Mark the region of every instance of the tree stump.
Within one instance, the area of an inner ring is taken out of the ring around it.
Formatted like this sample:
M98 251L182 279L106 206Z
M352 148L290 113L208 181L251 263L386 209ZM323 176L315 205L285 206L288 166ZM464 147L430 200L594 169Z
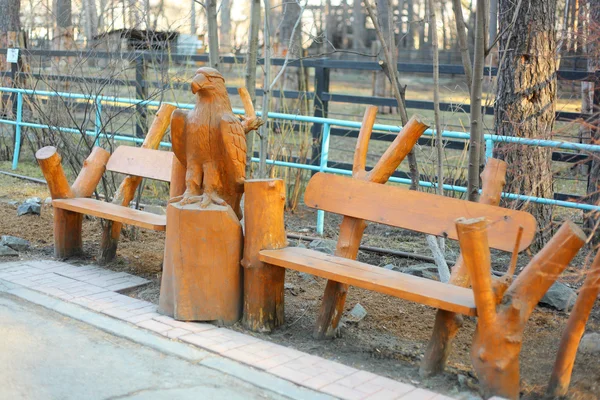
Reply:
M165 251L159 305L159 312L179 320L190 321L216 321L222 324L231 325L240 319L242 312L242 271L240 263L243 241L241 224L231 207L212 204L202 209L199 204L181 205L177 202L167 206L167 225Z

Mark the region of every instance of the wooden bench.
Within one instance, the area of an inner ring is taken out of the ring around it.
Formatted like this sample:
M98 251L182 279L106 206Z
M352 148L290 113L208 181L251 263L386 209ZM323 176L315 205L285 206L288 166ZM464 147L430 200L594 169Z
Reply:
M527 213L498 207L505 177L506 163L490 158L482 175L482 193L478 203L383 185L393 173L427 127L418 116L413 117L404 127L371 170L366 170L367 149L377 110L370 106L365 112L355 151L352 178L318 173L311 178L305 193L305 204L310 207L343 215L335 256L325 256L313 250L286 248L283 212L284 189L281 182L260 180L247 181L245 185L245 240L243 265L245 269L244 314L243 324L250 329L258 331L270 331L283 323L283 292L285 269L292 269L313 274L328 279L314 333L315 338L333 337L342 314L349 285L360 287L428 305L452 313L476 315L474 296L468 285L468 276L464 277L461 257L452 271L461 271L460 281L452 280L450 285L383 269L355 261L367 221L379 223L455 240L457 236L455 222L457 218L485 217L492 226L489 241L492 248L513 252L521 226L523 230L518 251L528 248L534 236L537 225L533 217Z
M82 215L89 215L120 223L157 231L166 231L166 216L151 213L129 208L129 207L89 198L102 177L104 170L125 174L129 176L168 182L181 179L181 169L172 167L178 163L172 152L125 146L120 146L110 155L104 150L98 147L94 149L72 187L69 187L60 163L60 157L54 147L46 147L38 151L36 155L47 181L53 199L52 204L54 208L54 225L55 255L60 258L65 258L81 252ZM85 180L87 189L84 193L76 189L77 183ZM182 184L171 185L171 194L178 195ZM91 168L95 171L92 175L85 172ZM137 185L132 189L135 193ZM177 173L173 174L174 169Z
M427 193L407 190L399 187L378 184L347 177L318 173L311 178L306 189L304 200L307 206L357 219L365 220L445 238L458 240L454 222L461 217L473 218L485 217L489 225L494 226L488 237L490 247L506 251L513 251L519 227L524 227L519 251L526 249L532 241L536 230L536 220L529 213ZM270 265L312 274L329 280L386 294L441 309L472 316L477 314L472 290L381 268L353 260L324 254L314 250L299 248L285 248L276 250L260 250L260 260Z

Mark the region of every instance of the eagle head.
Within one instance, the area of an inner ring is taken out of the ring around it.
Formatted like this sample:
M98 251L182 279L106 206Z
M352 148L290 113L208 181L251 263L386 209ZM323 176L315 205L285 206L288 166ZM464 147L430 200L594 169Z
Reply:
M223 77L219 71L213 68L207 67L202 67L197 70L191 84L191 90L193 94L200 94L198 95L208 94L213 91L223 88L225 81Z

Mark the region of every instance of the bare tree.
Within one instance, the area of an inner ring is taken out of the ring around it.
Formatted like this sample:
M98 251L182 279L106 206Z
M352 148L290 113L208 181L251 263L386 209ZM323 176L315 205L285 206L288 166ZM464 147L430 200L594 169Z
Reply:
M256 77L257 69L258 47L258 36L260 28L261 12L261 5L260 0L251 0L250 9L250 21L248 47L246 58L245 85L250 95L253 104L255 105L256 101ZM248 149L247 155L248 159L247 165L249 169L251 165L250 160L254 152L254 142L255 134L253 130L247 135Z
M519 7L520 3L509 0L499 0L499 26L513 26L499 35L499 52L502 56L497 77L498 84L495 107L495 131L498 135L519 137L533 139L547 139L551 137L555 117L557 84L556 79L557 62L555 25L556 19L556 0L538 0ZM546 198L553 198L553 180L551 168L551 149L514 144L501 146L499 153L508 163L508 191ZM535 203L527 205L540 226L540 232L535 243L540 247L552 236L551 222L552 212L551 207Z
M232 49L231 40L232 40L231 33L231 0L221 0L220 10L219 11L221 19L219 29L220 27L220 39L221 47L225 53L231 53Z
M54 48L57 50L71 50L74 46L74 35L72 19L72 9L71 0L56 0L55 5L56 26L54 36Z
M356 51L364 50L365 46L365 17L363 9L361 0L353 0L353 9L352 13L353 17L352 22L352 37L353 49Z

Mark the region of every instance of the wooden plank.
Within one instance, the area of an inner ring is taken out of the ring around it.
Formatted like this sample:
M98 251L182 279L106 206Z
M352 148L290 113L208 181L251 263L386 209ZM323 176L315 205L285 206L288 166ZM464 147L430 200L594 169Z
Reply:
M260 260L266 263L307 273L338 282L382 293L437 308L472 316L477 316L476 308L472 290L431 280L388 270L353 260L329 255L309 249L289 247L278 250L264 250L260 252Z
M52 200L53 207L93 216L137 226L152 230L163 231L166 229L166 217L121 206L106 202L88 198L75 198L73 199L66 199Z
M488 238L490 247L509 252L513 251L519 226L523 226L524 231L519 248L519 252L530 246L536 231L536 222L534 217L526 212L472 202L464 200L427 193L407 190L396 186L383 185L331 174L317 173L311 179L306 189L304 200L307 206L343 215L438 236L443 236L454 240L458 240L454 221L460 217L469 218L485 217L489 225Z
M141 148L130 146L119 146L113 153L110 158L106 167L107 170L120 173L168 182L170 182L171 176L172 163L173 153L169 151L164 151Z

